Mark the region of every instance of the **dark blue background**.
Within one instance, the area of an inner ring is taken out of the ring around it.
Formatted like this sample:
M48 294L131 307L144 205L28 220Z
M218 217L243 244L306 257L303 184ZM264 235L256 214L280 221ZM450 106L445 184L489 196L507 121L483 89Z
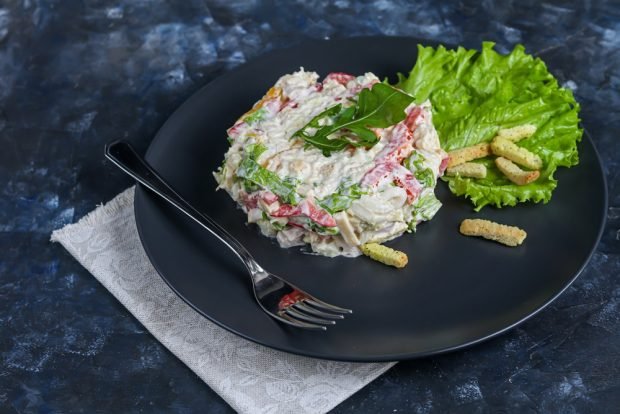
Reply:
M574 89L582 108L582 120L601 152L610 190L608 220L602 242L584 273L556 302L512 332L468 350L423 360L401 363L335 409L339 413L378 412L616 412L620 406L620 210L619 130L620 122L620 3L611 1L562 2L506 1L502 5L470 0L457 2L380 0L368 2L317 1L82 0L3 0L0 4L0 300L0 413L95 412L231 412L231 408L157 341L60 246L49 243L50 231L76 220L132 183L102 158L103 143L125 137L144 152L153 134L179 104L197 89L220 74L268 50L293 45L307 38L332 38L362 35L409 35L478 48L482 40L494 40L502 52L520 42L547 61L561 82Z

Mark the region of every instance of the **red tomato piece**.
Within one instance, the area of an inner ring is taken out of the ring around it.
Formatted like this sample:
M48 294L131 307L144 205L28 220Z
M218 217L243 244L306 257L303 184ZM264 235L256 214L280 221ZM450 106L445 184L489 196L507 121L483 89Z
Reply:
M388 162L376 164L363 178L360 185L364 187L373 186L377 186L386 180L389 180L405 190L407 194L407 202L410 204L417 198L422 189L421 185L414 176L408 169L397 163L389 161Z
M402 122L396 125L390 132L389 142L387 144L377 156L375 161L378 163L391 162L400 163L413 152L413 132Z
M241 197L243 204L249 209L256 208L259 200L263 201L268 205L270 205L277 201L278 201L278 197L270 191L266 191L258 191L251 194L244 193Z
M227 134L232 138L236 138L240 133L241 129L245 128L248 125L243 121L237 121L232 127L228 129Z
M298 302L308 297L296 289L291 292L285 295L281 298L278 304L278 309L281 310Z
M417 198L421 191L423 187L410 171L406 168L400 165L397 166L400 167L393 172L394 183L405 190L407 194L407 203L410 204Z
M442 175L446 169L450 158L446 153L446 155L442 160L439 167L439 174Z
M326 211L317 207L311 202L308 200L304 200L296 206L293 206L289 204L282 204L279 209L272 213L271 216L276 217L283 217L304 216L309 218L313 221L325 227L334 227L337 225L333 217Z
M342 85L346 87L349 81L356 79L355 78L355 76L342 72L333 72L331 73L330 73L325 77L324 82L328 80L333 80Z
M416 128L422 121L424 116L421 106L416 106L411 109L404 121L405 125L413 132Z
M361 187L368 187L372 186L377 185L381 182L386 178L390 176L397 164L390 162L386 163L378 163L370 170L365 174L360 183Z

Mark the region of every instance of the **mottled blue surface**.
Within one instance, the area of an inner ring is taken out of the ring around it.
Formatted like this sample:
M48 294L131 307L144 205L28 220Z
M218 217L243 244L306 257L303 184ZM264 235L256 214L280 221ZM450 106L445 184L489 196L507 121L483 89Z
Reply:
M603 159L610 190L610 206L603 240L582 276L552 305L510 333L465 351L418 361L403 362L335 409L339 413L380 412L540 412L545 413L618 412L620 402L620 178L620 3L612 1L553 2L507 1L500 6L488 1L405 1L383 0L360 3L346 0L281 2L276 1L50 0L0 1L0 292L0 413L123 412L231 412L231 408L160 344L60 246L48 243L50 231L77 219L131 184L129 180L101 159L103 144L115 138L127 137L142 151L173 109L208 80L268 50L295 44L304 39L384 34L417 36L475 47L483 40L494 40L504 52L518 42L545 59L561 81L573 89L582 105L583 125L590 131Z

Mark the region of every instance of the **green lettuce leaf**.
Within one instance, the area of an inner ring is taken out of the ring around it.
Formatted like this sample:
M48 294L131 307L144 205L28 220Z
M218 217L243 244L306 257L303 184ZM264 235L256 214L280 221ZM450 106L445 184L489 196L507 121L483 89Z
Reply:
M321 149L326 157L334 151L340 151L350 145L356 146L371 147L378 142L378 138L370 128L385 128L403 120L406 115L404 111L409 104L413 101L413 97L387 84L377 83L371 88L362 90L353 106L345 107L341 104L331 107L314 117L310 122L292 136L302 138L307 145Z
M431 220L441 207L442 205L435 195L433 191L430 189L425 191L417 198L412 206L412 218L408 225L408 232L415 232L417 228L418 222Z
M523 45L517 45L509 55L501 55L493 50L494 43L484 42L481 52L459 48L455 50L448 50L441 46L437 48L418 46L418 59L414 67L407 77L399 74L399 81L396 86L415 97L415 101L419 103L429 99L433 106L433 122L439 134L442 147L447 151L491 141L499 129L532 123L538 130L533 136L521 141L519 145L539 155L545 163L539 180L524 186L517 186L502 175L491 160L481 160L488 168L487 178L481 179L454 177L445 177L452 192L470 198L478 211L486 205L513 206L520 202L548 202L557 183L553 175L558 166L569 167L578 164L577 142L581 139L583 130L579 127L579 106L570 90L561 88L542 60L526 54Z
M414 173L415 177L423 187L434 188L436 184L436 179L435 172L431 168L427 168L424 163L426 160L424 156L419 151L414 151L402 164L413 173Z
M265 116L266 112L265 108L260 108L244 118L244 121L250 125L258 122L262 120Z
M319 205L331 214L346 210L350 207L352 203L366 193L358 184L341 184L335 193L329 195L322 199L316 201Z
M245 188L254 191L259 188L263 188L272 192L276 195L285 203L296 205L301 201L301 197L296 193L296 183L294 179L282 179L275 173L261 166L257 161L259 156L266 150L265 146L258 144L250 145L246 150L246 155L242 160L237 171L237 176L245 180L244 183Z

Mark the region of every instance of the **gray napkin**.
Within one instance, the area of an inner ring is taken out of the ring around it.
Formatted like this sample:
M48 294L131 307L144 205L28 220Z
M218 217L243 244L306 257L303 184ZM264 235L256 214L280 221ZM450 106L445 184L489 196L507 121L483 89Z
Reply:
M140 243L135 224L133 205L134 189L130 188L105 205L99 207L78 222L52 232L51 241L59 242L88 270L165 346L179 358L237 411L241 413L325 413L389 369L394 363L351 363L327 361L288 354L258 345L230 333L201 316L173 293L151 265Z

